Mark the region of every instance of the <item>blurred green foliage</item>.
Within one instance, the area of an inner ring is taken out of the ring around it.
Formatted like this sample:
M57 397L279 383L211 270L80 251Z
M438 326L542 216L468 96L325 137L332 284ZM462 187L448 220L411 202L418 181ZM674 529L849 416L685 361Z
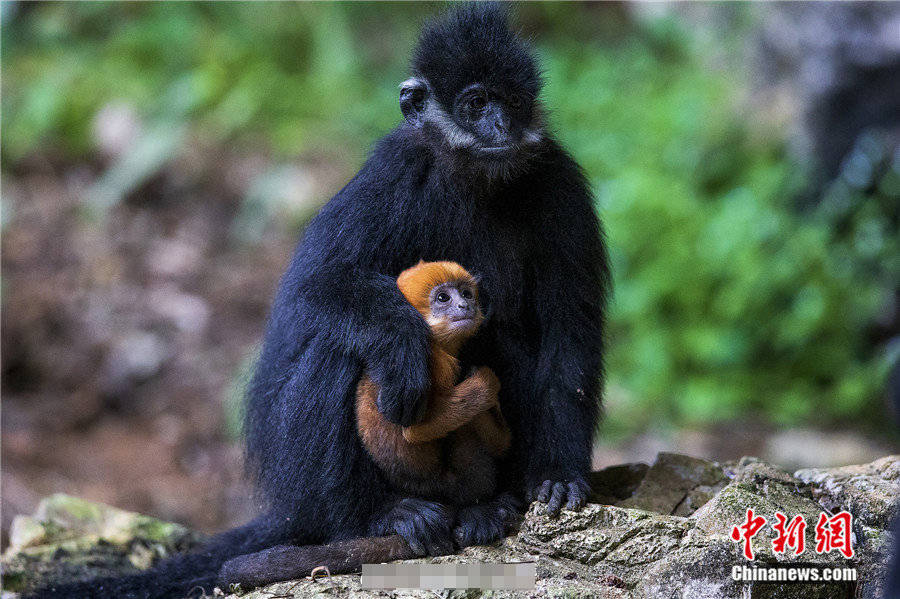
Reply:
M365 154L368 143L396 123L396 85L402 78L405 49L410 46L426 7L402 4L379 8L356 4L300 3L100 3L16 5L19 13L5 20L2 41L5 80L9 83L3 97L3 112L9 117L3 132L3 157L16 160L42 143L53 142L77 157L91 151L91 124L96 113L108 100L127 99L142 107L145 117L172 120L187 118L206 135L224 143L239 135L263 142L278 154L291 155L308 150L352 152L358 162Z
M882 180L863 185L851 178L834 183L812 209L799 210L795 198L807 184L804 167L785 155L781 133L762 130L746 107L746 73L738 67L740 34L753 15L746 10L713 61L706 46L673 16L632 19L619 6L520 5L520 19L534 35L548 81L544 95L554 128L589 174L607 230L615 275L615 294L609 325L609 431L624 432L661 422L702 422L760 416L779 423L881 420L880 393L892 355L869 334L900 279L896 208L900 186L896 162ZM2 151L5 167L49 146L79 161L92 155L91 123L100 107L120 98L138 105L144 118L171 133L142 163L159 167L184 125L217 143L261 146L277 160L300 155L357 165L373 141L398 122L397 83L405 77L407 56L422 19L441 6L414 4L214 3L75 3L17 6L18 13L4 19L2 46L4 72Z
M782 425L805 421L875 421L882 418L881 396L889 364L897 358L872 345L866 331L887 306L900 275L900 248L896 228L898 189L895 182L871 195L860 191L870 180L844 190L845 198L825 197L814 211L797 211L794 200L804 184L804 169L785 156L779 136L762 138L737 107L744 84L741 71L711 70L686 32L656 23L666 36L665 50L640 38L595 52L586 52L577 40L557 41L547 55L547 104L556 108L554 123L592 179L609 236L616 291L610 318L609 381L613 405L608 411L612 427L628 430L660 422L705 422L763 415ZM897 179L897 164L884 178ZM832 210L837 201L844 207L838 215Z

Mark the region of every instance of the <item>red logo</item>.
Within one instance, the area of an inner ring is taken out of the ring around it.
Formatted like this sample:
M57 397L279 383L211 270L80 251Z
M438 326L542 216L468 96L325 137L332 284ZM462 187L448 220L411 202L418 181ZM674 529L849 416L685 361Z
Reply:
M822 512L815 527L816 541L815 551L820 554L834 550L838 550L847 558L852 558L854 554L851 535L852 529L852 515L845 510L829 518Z
M748 508L746 512L746 521L741 526L734 526L731 535L732 539L739 541L743 539L744 543L743 554L749 561L754 559L750 541L760 530L766 523L766 519L761 516L754 517L753 509Z
M806 522L802 515L796 515L788 524L788 519L782 512L776 512L775 516L776 520L773 527L778 536L772 541L774 553L783 554L786 548L792 549L795 556L802 554L805 549L805 538Z
M852 544L852 515L845 510L830 517L825 513L820 514L815 530L815 551L820 554L832 551L838 551L848 559L854 556ZM783 554L792 549L794 556L800 556L805 550L805 536L807 525L803 515L797 515L790 519L783 513L775 512L775 520L771 525L776 534L772 542L773 551L777 554ZM743 541L743 554L749 560L753 560L754 556L751 545L751 540L765 525L767 521L764 516L755 516L752 509L747 509L745 522L732 528L731 537L734 541Z

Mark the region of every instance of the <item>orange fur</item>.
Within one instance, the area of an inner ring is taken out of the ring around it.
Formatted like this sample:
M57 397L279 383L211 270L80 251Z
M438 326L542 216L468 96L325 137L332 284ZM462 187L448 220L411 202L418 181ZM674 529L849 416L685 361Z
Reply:
M377 408L378 387L366 373L360 381L357 391L357 425L363 444L390 480L402 488L419 493L457 497L471 493L478 496L491 490L478 488L475 478L494 480L494 459L508 449L510 433L502 417L497 400L499 382L490 369L483 367L457 385L461 367L455 354L465 339L477 331L477 326L465 332L451 330L445 322L431 319L430 294L436 286L448 283L470 284L477 302L477 286L475 278L456 262L422 262L402 272L397 279L399 289L410 303L429 321L432 331L431 366L432 384L428 407L423 422L406 428L387 421ZM479 308L476 324L480 324L482 316ZM449 451L443 446L449 442Z
M406 298L426 319L430 313L429 296L432 289L439 285L446 283L459 283L464 282L472 284L477 293L477 283L474 277L458 263L447 261L440 261L428 262L420 261L417 265L409 268L400 273L397 279L397 285L401 292Z

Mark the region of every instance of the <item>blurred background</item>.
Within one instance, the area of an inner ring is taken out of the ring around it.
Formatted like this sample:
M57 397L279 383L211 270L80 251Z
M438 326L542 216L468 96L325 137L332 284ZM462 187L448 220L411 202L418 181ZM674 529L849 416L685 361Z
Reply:
M209 532L246 519L249 495L241 476L240 420L242 395L274 290L306 221L356 172L373 142L400 121L396 85L407 76L407 58L422 20L444 7L436 4L178 3L2 3L2 519L4 535L12 515L31 511L40 496L61 491L178 521ZM587 171L609 237L616 290L610 313L606 417L599 432L594 465L651 459L661 449L721 460L755 454L789 467L863 462L900 449L886 397L890 374L900 355L900 35L900 4L607 4L525 4L515 7L517 22L535 44L548 80L544 95L557 134Z

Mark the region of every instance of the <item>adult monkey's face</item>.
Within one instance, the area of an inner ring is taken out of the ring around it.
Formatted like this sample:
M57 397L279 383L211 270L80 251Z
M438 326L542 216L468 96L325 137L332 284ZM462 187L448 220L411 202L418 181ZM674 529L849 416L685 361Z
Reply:
M538 99L541 83L536 64L527 47L509 29L503 9L495 4L462 7L425 27L415 51L412 66L415 75L401 84L400 107L407 121L422 132L430 143L466 156L476 164L499 167L487 170L499 173L506 172L535 149L543 139L542 112Z

